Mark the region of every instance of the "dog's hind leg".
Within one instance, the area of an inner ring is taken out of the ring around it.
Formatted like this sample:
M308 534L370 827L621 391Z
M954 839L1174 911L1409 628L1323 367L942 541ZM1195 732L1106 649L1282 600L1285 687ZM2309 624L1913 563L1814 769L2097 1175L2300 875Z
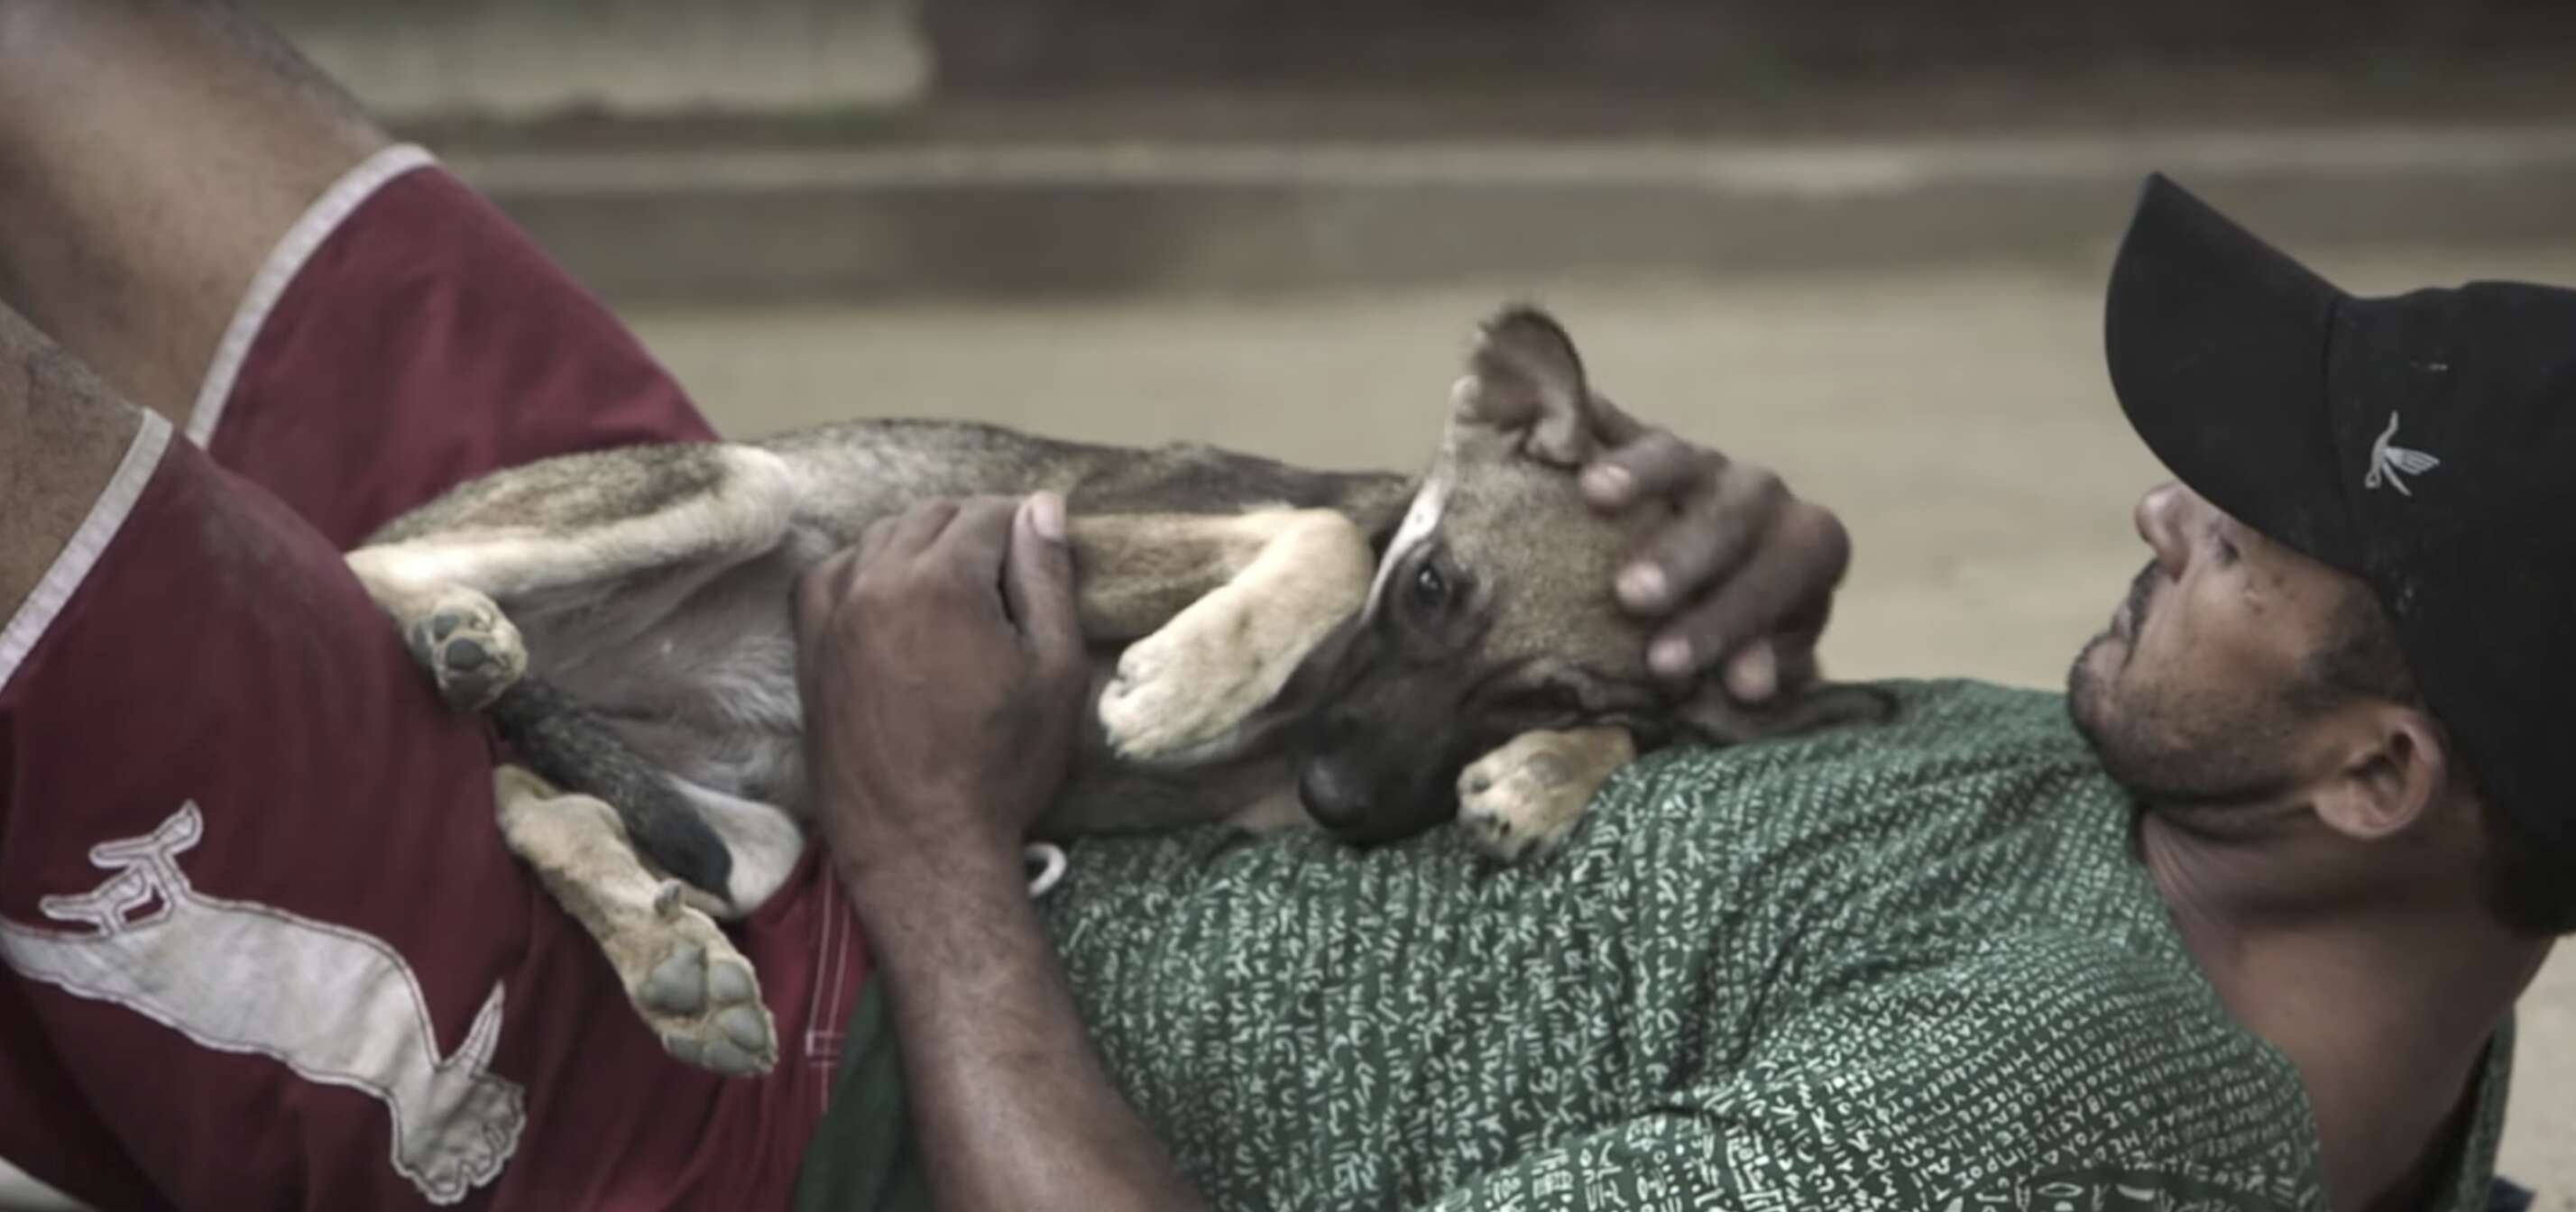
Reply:
M726 1076L752 1076L768 1072L779 1058L775 1024L760 995L752 967L702 909L703 895L651 871L637 855L612 809L593 796L562 793L521 767L503 766L494 775L497 815L508 846L533 869L556 901L595 938L627 992L631 1004L673 1057Z
M397 626L446 699L463 710L486 707L526 671L526 656L518 627L550 612L589 611L584 633L604 644L642 630L719 572L778 546L794 512L795 481L786 461L765 449L711 444L624 448L549 459L472 482L393 523L346 562Z
M794 819L780 808L673 778L671 786L696 808L699 816L723 843L727 858L722 904L711 905L708 911L720 917L743 917L764 903L782 887L805 850L804 834Z
M1248 720L1278 695L1309 655L1364 606L1375 566L1367 537L1349 517L1330 510L1274 510L1236 515L1075 518L1070 530L1082 583L1081 606L1087 636L1104 641L1144 635L1124 651L1098 708L1111 747L1128 760L1195 765L1230 753Z

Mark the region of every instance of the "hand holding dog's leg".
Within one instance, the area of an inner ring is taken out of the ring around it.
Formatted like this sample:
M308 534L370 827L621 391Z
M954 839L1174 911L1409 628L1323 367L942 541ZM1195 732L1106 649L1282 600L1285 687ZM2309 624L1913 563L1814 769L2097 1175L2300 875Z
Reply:
M1747 702L1763 702L1813 679L1815 647L1851 558L1849 535L1833 512L1791 494L1776 473L1640 424L1602 400L1592 404L1601 445L1581 472L1585 496L1598 508L1616 511L1659 500L1674 508L1673 518L1620 573L1614 590L1625 608L1662 624L1649 646L1649 664L1658 674L1679 681L1720 666L1729 692Z
M1062 971L1027 899L1019 854L1021 836L1060 788L1088 684L1059 499L1019 506L991 500L928 506L871 529L858 548L809 572L796 595L800 667L815 808L885 976L931 1191L942 1208L1088 1207L1154 1209L1199 1206L1161 1146L1119 1097L1080 1023Z

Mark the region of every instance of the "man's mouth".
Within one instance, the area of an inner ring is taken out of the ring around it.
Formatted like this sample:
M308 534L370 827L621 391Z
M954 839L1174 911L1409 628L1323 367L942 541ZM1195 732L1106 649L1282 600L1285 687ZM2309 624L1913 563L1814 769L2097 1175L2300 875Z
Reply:
M2131 640L2144 620L2153 594L2158 571L2154 563L2149 563L2134 580L2129 593L2115 612L2111 626L2112 633L2120 639Z

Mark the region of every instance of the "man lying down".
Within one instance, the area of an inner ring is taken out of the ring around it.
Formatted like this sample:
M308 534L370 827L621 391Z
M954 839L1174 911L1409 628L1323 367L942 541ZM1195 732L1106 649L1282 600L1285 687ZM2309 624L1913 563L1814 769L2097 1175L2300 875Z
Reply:
M2149 562L2058 697L1953 682L1899 685L1893 722L1780 743L1658 752L1615 778L1563 852L1527 868L1483 863L1448 829L1376 850L1211 829L1078 845L1063 885L1032 906L1017 845L1061 770L1044 743L1081 707L1025 641L1073 609L1045 505L955 511L918 548L829 564L803 587L802 662L818 803L834 851L743 927L785 1054L767 1078L727 1082L666 1059L597 953L498 845L482 733L443 711L335 554L384 519L476 471L588 445L707 436L702 421L622 332L454 179L386 139L287 51L220 9L0 2L0 269L0 335L0 737L1 1154L98 1207L1801 1208L2481 1208L2510 1069L2509 1006L2576 915L2576 825L2552 692L2576 665L2571 632L2576 294L2515 284L2350 299L2167 183L2150 182L2111 281L2107 331L2113 385L2134 427L2181 479L2138 506ZM1598 452L1583 476L1602 509L1679 501L1676 520L1609 593L1666 624L1656 663L1763 696L1810 645L1846 562L1839 525L1762 476L1653 432ZM1022 606L1010 624L952 606L961 577Z
M2576 292L2496 282L2380 300L2348 297L2162 178L2150 179L2112 275L2106 321L2111 378L2132 425L2183 481L2147 493L2135 519L2150 559L2056 697L1961 683L1900 685L1894 722L1793 741L1657 753L1612 780L1566 851L1538 869L1493 869L1446 835L1364 854L1301 836L1252 843L1226 831L1084 844L1065 887L1029 918L1000 876L984 898L956 886L975 844L904 845L913 794L885 771L824 788L853 845L840 862L875 938L915 1116L906 1156L885 1146L893 1065L864 1057L808 1157L810 1187L853 1197L919 1172L934 1200L1002 1207L1076 1189L1101 1206L1548 1208L2485 1208L2509 1062L2508 1007L2576 914L2568 767L2547 688L2574 668L2576 494L2558 468L2576 449ZM1802 577L1808 618L1841 569L1839 554L1765 529L1740 576ZM1668 489L1666 463L1635 447L1608 452L1586 474L1605 505ZM835 718L870 718L868 680L819 669L813 683ZM852 613L808 620L808 661L831 661ZM1045 790L995 783L985 802L1028 808ZM1618 586L1642 610L1666 606L1643 573ZM921 658L877 653L879 685Z

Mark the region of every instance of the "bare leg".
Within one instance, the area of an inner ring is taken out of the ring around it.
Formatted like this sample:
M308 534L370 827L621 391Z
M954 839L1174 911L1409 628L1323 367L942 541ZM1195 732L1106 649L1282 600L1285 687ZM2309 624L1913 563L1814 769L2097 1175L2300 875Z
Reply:
M186 0L0 0L0 298L105 377L119 393L184 425L197 388L239 298L285 229L341 173L389 141L344 93L265 31L224 5Z
M5 307L0 307L0 623L14 615L88 514L145 419L138 411L116 400L106 385Z

